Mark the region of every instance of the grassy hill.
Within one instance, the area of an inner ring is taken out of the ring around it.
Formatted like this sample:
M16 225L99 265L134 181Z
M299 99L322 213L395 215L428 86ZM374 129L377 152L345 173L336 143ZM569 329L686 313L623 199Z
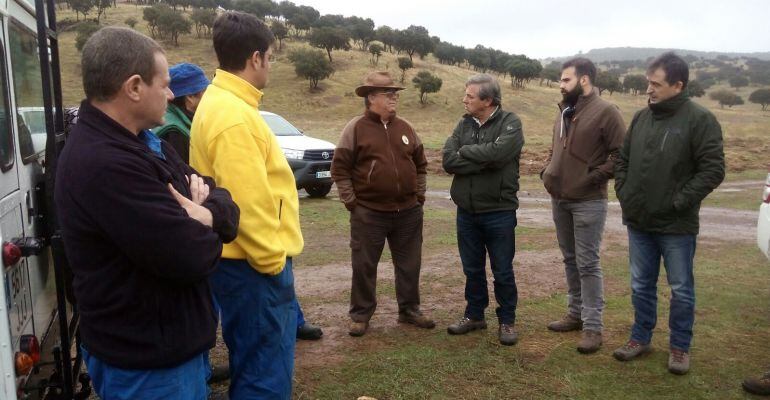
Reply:
M770 52L754 52L750 53L703 51L682 49L660 48L620 47L605 48L593 49L580 55L588 58L597 63L607 61L622 61L645 60L650 57L654 57L666 51L673 51L680 55L691 55L708 59L713 59L719 56L725 56L733 58L748 57L757 58L763 60L770 60ZM573 56L566 57L557 57L549 58L549 60L565 60Z
M374 69L389 70L394 77L400 77L395 54L384 53L376 67L371 65L368 53L355 50L333 52L335 72L330 78L321 82L317 91L309 91L307 81L297 77L287 58L289 50L308 45L301 41L284 40L282 52L276 54L262 109L279 113L310 135L335 142L346 122L363 110L363 101L353 93L366 73ZM438 63L431 55L424 60L415 59L415 69L408 70L399 107L399 114L413 123L429 151L433 171L440 171L439 152L446 138L452 131L463 111L461 100L464 92L464 81L475 71ZM540 169L551 142L551 129L557 111L556 106L561 97L557 87L539 86L537 81L530 82L525 89L512 89L510 81L501 79L503 90L503 107L518 114L523 122L526 141L522 163L523 173L534 173ZM720 109L716 102L703 98L696 100L715 112L724 129L729 170L733 172L766 168L770 151L770 112L762 112L759 105L749 104L728 109ZM193 34L181 36L178 48L169 42L160 41L167 53L169 63L188 62L199 64L209 75L213 74L217 64L210 38L198 38ZM76 105L83 97L80 69L80 54L74 47L76 33L71 29L61 34L60 39L65 105ZM411 85L411 78L422 68L430 71L444 80L441 92L429 95L429 104L422 106L419 101L419 92ZM126 18L133 17L140 21L135 28L141 32L149 33L142 17L142 6L119 3L117 8L109 8L104 20L106 24L122 25ZM605 93L605 98L619 106L627 124L635 112L646 105L646 97L615 93L612 97ZM67 9L59 11L59 19L74 19L74 13ZM737 91L746 100L755 87L747 87Z

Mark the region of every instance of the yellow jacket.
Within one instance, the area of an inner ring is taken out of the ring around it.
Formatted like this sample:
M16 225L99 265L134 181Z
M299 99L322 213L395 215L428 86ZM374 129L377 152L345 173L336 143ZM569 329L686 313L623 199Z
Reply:
M218 69L212 82L208 87L196 111L191 130L190 164L203 175L213 177L218 185L227 189L240 209L240 221L236 241L224 245L222 257L233 259L244 259L259 272L274 275L282 271L287 256L296 256L302 251L304 244L300 228L298 210L298 196L292 171L273 133L259 113L258 108L262 92L238 76Z

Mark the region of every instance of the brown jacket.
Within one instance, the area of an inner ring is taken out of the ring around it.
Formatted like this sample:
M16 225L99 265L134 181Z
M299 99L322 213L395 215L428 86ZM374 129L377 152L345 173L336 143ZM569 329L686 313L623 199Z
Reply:
M614 165L624 138L625 126L621 114L616 106L600 98L595 88L591 93L579 97L572 118L562 119L566 105L560 104L560 111L556 119L553 130L553 144L546 166L541 175L546 189L554 198L576 201L583 201L607 198L607 181L613 177Z
M427 159L425 157L422 143L411 125L406 121L394 115L387 124L383 124L379 115L367 110L364 114L356 117L347 124L342 133L334 155L331 170L332 177L337 186L341 200L350 211L358 204L379 211L397 211L407 209L425 201Z

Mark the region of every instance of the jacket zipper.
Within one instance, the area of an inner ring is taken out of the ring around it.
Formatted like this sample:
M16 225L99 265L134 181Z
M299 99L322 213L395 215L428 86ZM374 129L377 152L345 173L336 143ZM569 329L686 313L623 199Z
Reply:
M383 122L384 129L386 134L387 144L392 160L395 173L396 177L396 182L397 194L401 195L400 188L400 179L395 157L390 139L389 132L387 125L387 123ZM399 211L401 210L396 210Z
M371 184L371 175L372 175L377 159L373 160L368 174L367 177L367 183L370 184Z
M567 141L564 139L565 133L565 119L564 121L565 114L569 109L571 107L565 107L565 109L561 111L561 115L560 122L561 122L560 127L560 138L563 142L563 149L566 149L567 145Z
M662 142L660 150L663 151L667 138L669 134L669 129L666 129Z
M279 221L281 219L282 211L282 204L283 200L281 198L279 201L279 210L278 217Z

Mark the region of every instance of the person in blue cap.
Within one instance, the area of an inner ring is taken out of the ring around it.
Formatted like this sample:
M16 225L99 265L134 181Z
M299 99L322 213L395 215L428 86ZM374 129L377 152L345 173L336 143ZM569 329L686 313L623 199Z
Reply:
M190 127L193 116L202 96L210 82L201 68L195 64L187 63L180 63L169 68L170 82L169 86L175 97L168 102L165 118L166 123L154 130L156 135L170 143L185 162L189 164Z

